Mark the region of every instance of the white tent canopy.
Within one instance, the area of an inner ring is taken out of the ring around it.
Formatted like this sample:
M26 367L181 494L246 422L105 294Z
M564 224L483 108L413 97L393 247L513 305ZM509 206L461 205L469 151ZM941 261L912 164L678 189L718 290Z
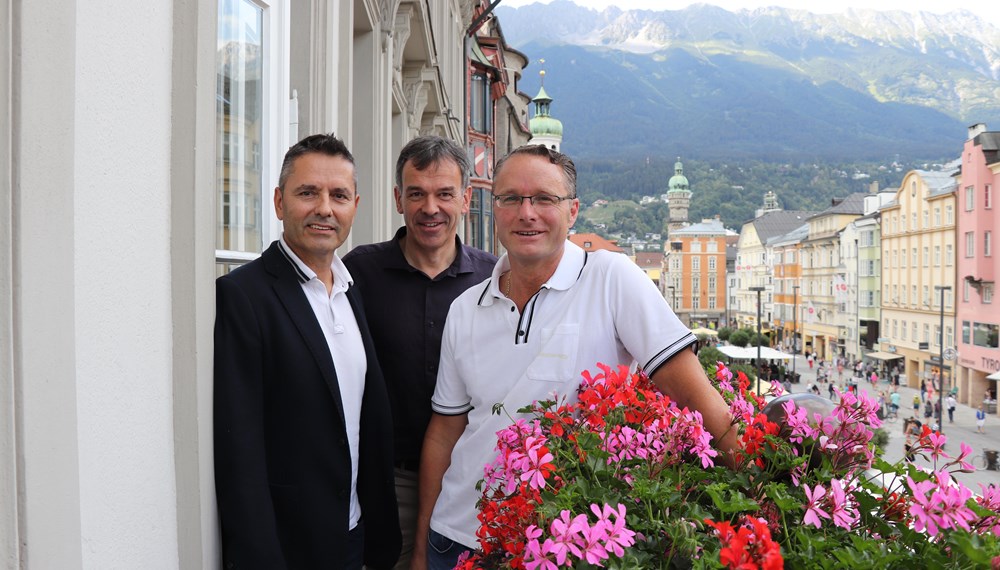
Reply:
M734 359L753 359L757 358L757 347L740 347L728 345L716 347L721 352ZM793 355L782 352L769 347L761 347L760 348L760 357L764 360L788 360L794 357Z

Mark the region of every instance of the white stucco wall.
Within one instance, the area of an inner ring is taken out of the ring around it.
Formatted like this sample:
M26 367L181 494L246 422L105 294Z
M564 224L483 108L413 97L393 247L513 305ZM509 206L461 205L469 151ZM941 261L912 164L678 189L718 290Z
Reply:
M177 553L171 382L170 144L171 78L171 3L97 0L77 3L75 127L75 185L74 274L78 431L84 568L169 568ZM114 34L107 31L110 13L114 13Z
M56 0L35 0L15 4L13 21L18 30L13 85L13 231L8 244L14 257L14 365L20 472L20 566L26 568L177 568L178 553L171 359L171 83L172 15L170 3L84 0L72 3Z

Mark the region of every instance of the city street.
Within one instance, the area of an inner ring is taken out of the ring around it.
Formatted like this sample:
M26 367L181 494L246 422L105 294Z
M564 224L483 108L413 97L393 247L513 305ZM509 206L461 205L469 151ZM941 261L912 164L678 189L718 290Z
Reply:
M992 414L987 415L984 434L977 433L975 415L976 409L966 405L958 404L954 414L954 423L949 423L945 410L943 433L947 438L946 453L953 456L958 454L961 441L974 449L967 461L971 463L971 458L981 455L984 449L1000 450L1000 418ZM913 397L920 394L918 389L900 386L898 390L901 396L900 401L899 419L893 423L885 422L883 426L889 434L889 440L884 456L887 461L892 462L902 460L904 453L903 447L905 438L903 432L904 421L912 417L924 422L922 410L916 416L912 406ZM1000 471L992 471L982 468L978 462L975 473L959 473L952 475L976 494L982 493L978 485L1000 485ZM792 384L792 393L805 392L810 384L816 383L816 368L810 370L805 357L798 355L794 370L801 374L801 383ZM916 465L930 469L934 467L929 459L918 457L913 461ZM869 382L865 381L858 388L872 398L876 397ZM877 389L891 394L891 385L881 380ZM821 397L827 397L827 384L819 383ZM834 371L834 380L838 379Z

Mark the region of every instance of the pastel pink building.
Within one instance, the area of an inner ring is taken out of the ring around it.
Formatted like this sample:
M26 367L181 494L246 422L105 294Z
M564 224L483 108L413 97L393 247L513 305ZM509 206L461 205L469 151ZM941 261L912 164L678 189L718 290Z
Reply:
M956 382L959 401L975 406L988 399L990 413L996 413L997 381L1000 377L1000 306L994 301L995 283L1000 257L992 254L994 228L1000 228L1000 205L995 206L995 191L1000 181L1000 132L988 132L984 124L976 124L969 128L969 138L964 146L956 191L957 227L956 246L957 268L955 297L957 301L956 323L959 334L957 339Z

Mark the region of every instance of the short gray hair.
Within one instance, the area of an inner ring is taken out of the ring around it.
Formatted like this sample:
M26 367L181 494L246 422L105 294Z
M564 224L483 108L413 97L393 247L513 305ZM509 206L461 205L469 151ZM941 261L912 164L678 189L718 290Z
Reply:
M411 163L417 170L422 171L430 166L445 160L453 162L459 169L462 179L462 190L469 186L470 170L470 162L467 154L463 148L453 140L438 136L427 135L415 138L407 143L400 152L396 163L395 176L396 187L402 192L402 172L407 162Z
M498 162L494 169L493 177L494 181L498 178L500 172L507 160L514 156L523 155L543 157L547 159L550 163L560 167L563 172L565 185L568 191L568 197L574 198L577 196L576 187L577 175L575 165L571 159L566 155L560 152L539 144L527 145L516 148Z

